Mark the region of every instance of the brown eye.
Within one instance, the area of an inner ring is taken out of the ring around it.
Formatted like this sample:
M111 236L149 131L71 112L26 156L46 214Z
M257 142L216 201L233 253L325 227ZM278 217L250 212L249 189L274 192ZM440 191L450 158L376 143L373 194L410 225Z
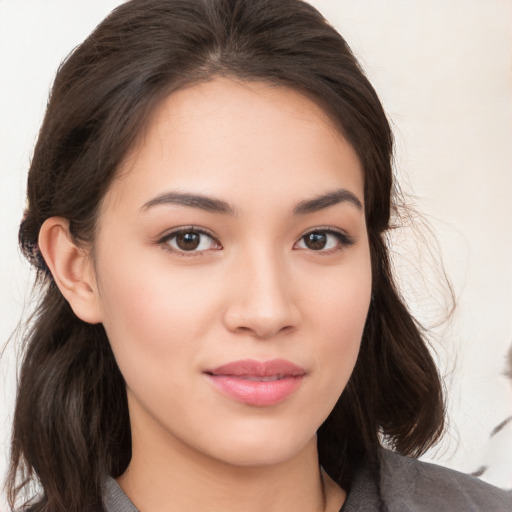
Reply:
M176 244L178 248L185 251L189 251L197 249L199 247L201 234L194 232L187 232L185 233L181 233L176 236Z
M166 247L173 252L180 253L200 253L212 249L220 249L221 247L219 243L210 235L204 231L188 228L186 229L180 229L168 234L160 243L165 244Z
M321 250L325 248L327 244L328 239L326 233L322 232L311 232L304 236L303 239L306 247L312 250Z
M300 249L326 253L343 249L354 244L355 240L347 234L331 228L332 229L318 229L305 234L297 242L294 246L295 249Z

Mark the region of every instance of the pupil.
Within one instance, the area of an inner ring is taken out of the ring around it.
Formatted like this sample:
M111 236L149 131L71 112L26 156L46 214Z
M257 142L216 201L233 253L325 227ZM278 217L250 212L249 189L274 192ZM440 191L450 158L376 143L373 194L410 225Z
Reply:
M189 251L195 249L199 246L200 240L200 234L192 232L188 232L184 233L178 235L176 241L177 244L180 249Z
M306 235L305 240L306 246L311 249L315 250L319 250L324 248L327 242L327 238L326 234L317 232L313 232Z

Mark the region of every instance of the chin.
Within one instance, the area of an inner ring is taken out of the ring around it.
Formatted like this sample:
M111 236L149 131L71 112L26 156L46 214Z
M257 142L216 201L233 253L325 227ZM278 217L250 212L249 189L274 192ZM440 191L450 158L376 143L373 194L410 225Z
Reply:
M257 467L277 465L287 462L312 450L316 453L316 432L311 436L298 437L296 432L291 431L283 433L277 430L262 436L262 432L253 435L229 436L222 442L217 445L214 457L228 464L239 467Z

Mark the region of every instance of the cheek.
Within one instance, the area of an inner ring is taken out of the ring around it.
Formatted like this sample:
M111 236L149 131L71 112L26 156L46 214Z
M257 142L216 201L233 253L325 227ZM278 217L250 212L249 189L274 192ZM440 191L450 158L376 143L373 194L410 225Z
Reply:
M371 297L371 290L372 286L370 258L367 249L354 252L345 266L325 274L319 278L317 274L316 286L310 290L305 299L309 305L311 316L317 318L318 328L325 332L329 338L339 338L340 341L345 339L350 340L354 338L359 339L365 322Z
M315 355L317 367L321 369L322 375L322 383L333 405L341 394L353 370L359 351L362 336L370 303L372 285L370 259L364 253L356 263L345 270L334 275L310 297L311 307L311 315L315 320L311 322L318 345Z
M159 263L160 259L149 261L145 260L143 255L134 253L133 258L125 257L115 265L110 265L105 260L103 268L108 270L101 273L101 265L98 271L99 275L100 295L103 314L103 323L121 370L134 368L155 367L155 362L161 363L159 367L166 368L177 360L184 359L197 348L197 342L211 324L214 296L207 286L198 287L193 285L187 277L177 272L170 273L169 269ZM201 310L201 319L196 313ZM179 342L187 339L187 343Z

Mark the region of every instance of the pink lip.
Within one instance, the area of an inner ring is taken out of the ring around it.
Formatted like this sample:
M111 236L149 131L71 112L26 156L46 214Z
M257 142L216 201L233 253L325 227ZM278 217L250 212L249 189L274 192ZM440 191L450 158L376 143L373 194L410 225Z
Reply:
M222 392L238 401L255 406L267 406L274 405L282 401L299 388L306 371L302 368L288 361L280 359L276 359L262 362L254 360L243 360L232 362L204 372L212 384Z

